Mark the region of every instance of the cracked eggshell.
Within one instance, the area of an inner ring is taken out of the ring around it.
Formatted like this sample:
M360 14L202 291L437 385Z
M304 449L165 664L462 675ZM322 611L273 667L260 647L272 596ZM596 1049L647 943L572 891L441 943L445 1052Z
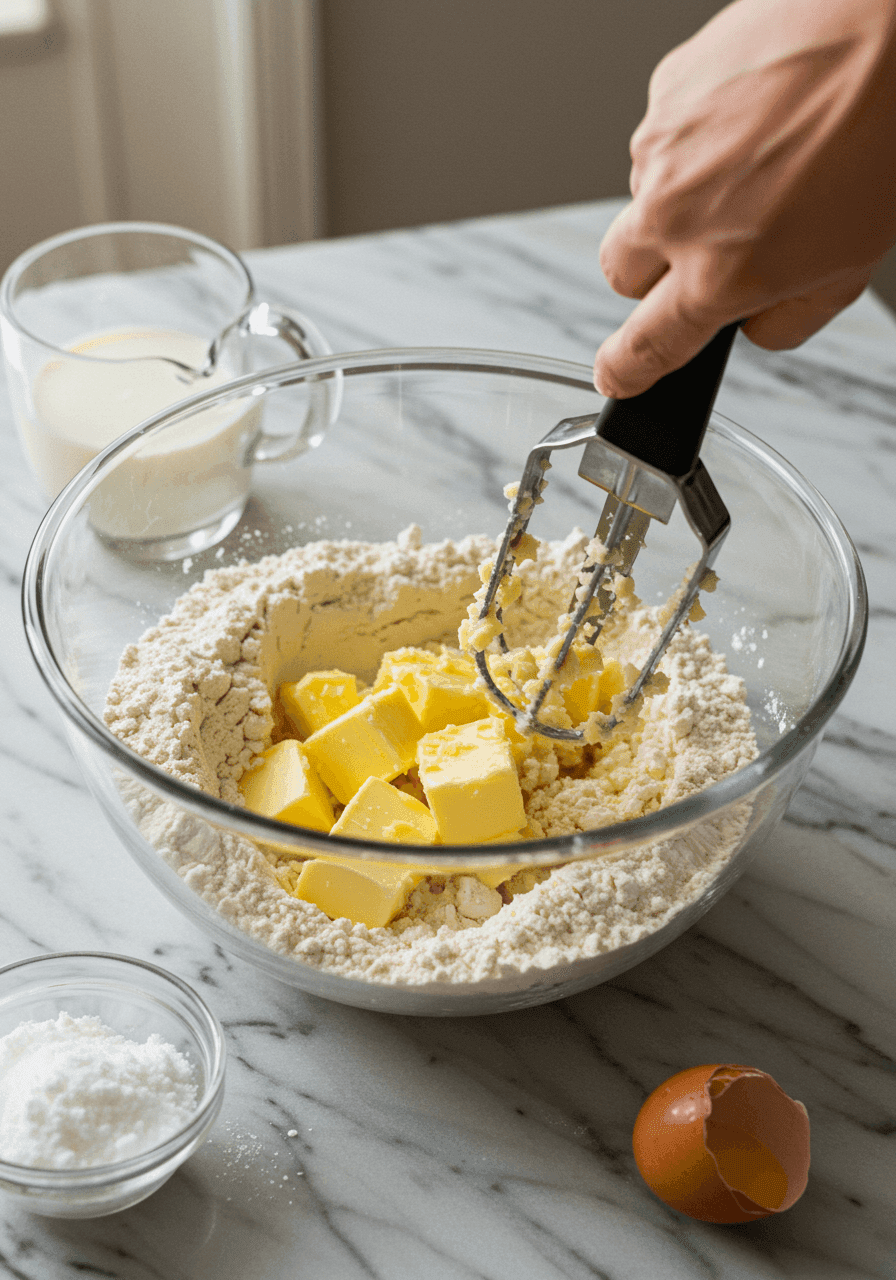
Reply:
M803 1193L807 1184L810 1152L809 1119L803 1104L788 1097L767 1073L747 1066L714 1064L694 1067L672 1076L646 1099L634 1125L633 1146L637 1166L651 1190L671 1207L696 1219L718 1223L747 1222L789 1209Z

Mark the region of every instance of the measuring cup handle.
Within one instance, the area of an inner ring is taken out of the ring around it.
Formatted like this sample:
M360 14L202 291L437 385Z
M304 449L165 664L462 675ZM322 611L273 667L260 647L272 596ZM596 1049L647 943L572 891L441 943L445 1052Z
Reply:
M318 445L338 413L342 388L342 373L337 371L323 379L308 377L309 400L307 412L297 431L286 434L271 434L261 430L251 446L247 460L249 464L276 461L287 461ZM261 302L255 304L240 318L239 331L241 335L278 339L288 345L300 361L331 354L331 349L318 328L309 318L290 308Z

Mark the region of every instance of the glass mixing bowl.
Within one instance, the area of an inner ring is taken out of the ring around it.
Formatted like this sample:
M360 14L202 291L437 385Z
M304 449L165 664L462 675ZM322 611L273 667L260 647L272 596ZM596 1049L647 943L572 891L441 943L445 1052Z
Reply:
M389 846L389 860L466 867L488 863L549 865L585 858L616 858L685 838L711 845L735 820L739 832L723 869L675 913L636 941L588 956L543 956L528 965L474 982L362 980L340 974L306 953L282 954L238 927L201 897L202 878L178 876L179 848L212 839L244 859L266 844L304 856L318 852L382 860L384 846L325 835L269 820L179 782L124 746L104 725L102 707L123 651L211 569L231 566L319 539L390 540L411 523L419 524L425 542L502 532L508 514L502 486L520 477L528 449L561 418L594 411L601 403L584 366L551 359L483 351L419 349L341 354L241 379L151 420L106 449L73 480L46 515L32 546L23 581L25 625L34 658L63 714L71 745L100 804L128 850L161 890L221 945L281 980L335 1001L385 1011L435 1015L485 1013L542 1003L609 979L653 954L701 916L743 872L750 850L771 830L806 773L823 727L849 686L862 651L867 611L863 576L853 545L826 501L770 447L717 414L712 420L701 455L732 515L732 528L717 564L720 579L700 626L745 684L761 754L752 763L696 795L632 821L560 838L477 848ZM203 409L254 396L261 402L266 432L288 434L329 387L334 420L316 448L255 472L251 500L238 526L214 549L171 563L145 563L102 533L109 503L134 502L136 523L144 519L137 490L127 497L128 464L134 455L165 456L166 433L189 432L191 419ZM578 450L559 455L530 530L541 538L564 538L575 525L591 532L605 495L577 477ZM694 538L678 512L667 527L655 526L635 568L638 593L648 604L666 599L696 556Z

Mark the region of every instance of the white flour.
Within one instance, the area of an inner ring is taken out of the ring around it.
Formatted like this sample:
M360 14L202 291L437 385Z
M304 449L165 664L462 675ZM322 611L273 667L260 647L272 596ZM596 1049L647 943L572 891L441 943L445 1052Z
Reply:
M27 1167L62 1170L95 1167L131 1158L155 1147L181 1129L195 1109L197 1092L192 1064L172 1046L154 1034L143 1044L126 1039L91 1016L73 1018L63 1011L55 1020L23 1023L0 1039L0 1159Z
M106 721L117 737L171 774L215 796L240 804L237 781L253 757L277 735L269 690L314 668L342 668L371 681L382 653L405 645L456 644L457 627L479 583L478 564L495 552L490 538L423 546L414 527L389 544L320 542L251 564L211 572L176 603L171 613L125 652L107 700ZM189 885L233 924L274 950L333 973L384 983L475 982L551 968L614 950L659 928L708 889L742 841L749 821L749 806L742 805L673 839L657 841L611 860L570 862L551 871L522 872L488 900L468 877L430 877L389 927L373 929L328 917L287 893L300 863L226 833L129 783L122 791L143 835ZM594 758L533 738L519 769L533 835L561 837L643 814L700 790L745 764L757 754L742 686L701 634L686 626L675 637L660 669L669 677L668 690L647 700L640 719L616 732L610 747ZM585 537L579 533L541 550L538 561L519 566L524 592L513 608L512 644L536 643L551 631L582 558ZM600 638L605 657L635 663L647 652L657 629L656 614L631 598Z

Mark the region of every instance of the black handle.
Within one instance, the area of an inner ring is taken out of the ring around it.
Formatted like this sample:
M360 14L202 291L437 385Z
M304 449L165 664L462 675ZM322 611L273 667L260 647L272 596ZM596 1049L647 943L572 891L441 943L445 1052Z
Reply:
M696 464L706 429L735 336L741 321L726 326L694 357L683 367L663 377L652 387L639 395L623 400L608 399L598 419L597 434L609 444L615 445L642 462L676 478L688 476Z

